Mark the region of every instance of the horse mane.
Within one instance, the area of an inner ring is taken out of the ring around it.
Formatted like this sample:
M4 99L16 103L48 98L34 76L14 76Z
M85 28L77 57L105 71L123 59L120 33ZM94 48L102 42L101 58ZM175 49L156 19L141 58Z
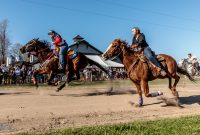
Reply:
M130 47L130 46L127 41L126 43L126 40L123 40L119 38L114 40L116 42L120 42L121 44L121 45L125 46L127 53L130 54L131 52L131 54L135 53Z
M46 40L36 40L41 43L39 44L42 45L44 47L50 47L50 43Z

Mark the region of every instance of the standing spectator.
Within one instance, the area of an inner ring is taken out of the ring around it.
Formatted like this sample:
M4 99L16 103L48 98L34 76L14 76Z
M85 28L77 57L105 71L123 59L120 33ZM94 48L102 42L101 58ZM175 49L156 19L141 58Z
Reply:
M109 67L108 70L108 76L109 80L113 80L113 72L111 67Z
M30 66L27 72L27 82L30 83L31 83L32 74L33 72L32 73L32 68Z
M3 73L1 67L0 68L0 86L2 84L3 80Z
M27 68L24 64L21 69L21 83L24 83L22 84L26 83L27 72Z
M21 70L18 65L17 67L16 65L15 72L16 77L16 81L19 85L21 82Z

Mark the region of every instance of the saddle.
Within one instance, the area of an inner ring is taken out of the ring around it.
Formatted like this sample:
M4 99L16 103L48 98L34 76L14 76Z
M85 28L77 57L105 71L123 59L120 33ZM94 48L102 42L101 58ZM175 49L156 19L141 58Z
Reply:
M68 49L68 58L70 59L74 59L78 56L78 52L70 49L69 51Z
M68 55L68 59L72 59L71 60L76 58L78 56L78 52L71 49L68 49L67 54ZM55 50L56 54L55 52L55 58L57 58L58 60L59 56L58 53L59 55L59 50L61 50L57 47Z
M146 58L147 57L142 54L138 55L139 62L140 61L144 62L142 63L147 63L147 64L149 68L149 70L153 76L153 77L157 77L159 73L158 72L157 67L155 67L155 65ZM157 60L160 64L162 69L165 69L166 67L165 59L160 55L154 55Z

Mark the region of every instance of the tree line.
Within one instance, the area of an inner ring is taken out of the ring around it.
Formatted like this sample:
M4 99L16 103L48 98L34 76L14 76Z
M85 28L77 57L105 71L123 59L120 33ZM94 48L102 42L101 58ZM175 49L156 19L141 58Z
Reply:
M22 56L22 55L19 50L19 49L22 45L20 43L16 43L12 44L9 37L8 28L8 21L9 20L5 19L1 21L0 22L0 65L5 64L6 64L6 58L11 55L11 56L15 57Z

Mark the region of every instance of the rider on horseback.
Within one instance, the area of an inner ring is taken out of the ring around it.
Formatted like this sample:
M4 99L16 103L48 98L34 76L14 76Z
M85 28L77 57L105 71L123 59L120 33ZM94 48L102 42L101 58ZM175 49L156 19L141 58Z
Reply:
M48 33L48 34L51 38L52 40L52 44L55 45L56 48L59 48L59 61L60 59L59 69L64 69L66 63L65 62L65 56L68 50L68 45L64 39L56 32L54 30L50 30Z
M136 48L139 50L137 51L142 51L148 60L152 62L157 68L158 71L160 75L165 76L166 74L166 72L162 69L160 64L155 57L151 49L147 43L145 39L145 35L142 33L141 33L139 28L138 27L134 27L132 30L132 34L134 35L132 41L131 49L132 47L132 49Z

